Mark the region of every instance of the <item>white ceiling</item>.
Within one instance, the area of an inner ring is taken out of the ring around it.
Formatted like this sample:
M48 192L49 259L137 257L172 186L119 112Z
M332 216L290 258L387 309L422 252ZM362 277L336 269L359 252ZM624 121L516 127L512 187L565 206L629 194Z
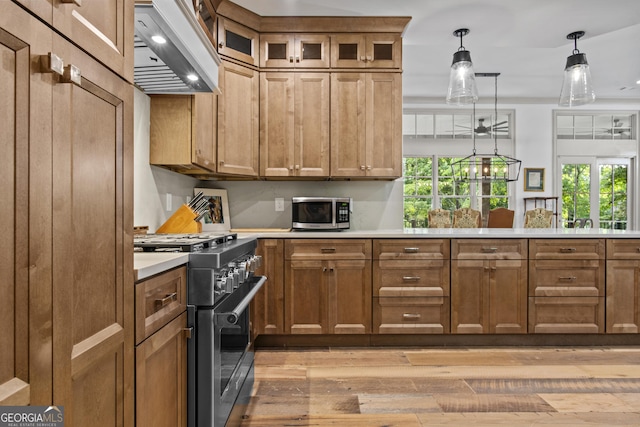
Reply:
M469 28L471 33L463 39L463 45L470 51L476 72L501 73L498 79L498 95L501 101L556 103L560 91L566 59L573 51L573 41L566 38L567 34L580 30L586 33L578 42L578 50L587 55L598 102L615 101L640 105L640 50L640 0L344 0L231 0L235 3L263 16L408 16L412 17L404 35L403 46L403 92L405 101L443 103L447 90L449 69L453 53L459 48L459 39L452 34L457 28ZM478 79L480 102L492 102L494 91L493 79Z

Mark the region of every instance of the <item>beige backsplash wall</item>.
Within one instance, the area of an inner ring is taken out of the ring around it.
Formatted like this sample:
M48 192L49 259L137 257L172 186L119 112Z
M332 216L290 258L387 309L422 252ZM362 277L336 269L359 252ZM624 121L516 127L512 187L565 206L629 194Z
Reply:
M192 196L194 187L227 189L231 222L232 228L286 228L291 226L291 198L295 196L328 196L351 197L355 203L351 227L358 230L393 229L402 228L402 208L403 192L401 180L391 181L201 181L157 167L149 165L149 97L136 88L134 111L134 226L147 225L151 231L155 231L176 210ZM285 211L275 212L275 198L285 198ZM171 205L171 209L167 209L167 203Z

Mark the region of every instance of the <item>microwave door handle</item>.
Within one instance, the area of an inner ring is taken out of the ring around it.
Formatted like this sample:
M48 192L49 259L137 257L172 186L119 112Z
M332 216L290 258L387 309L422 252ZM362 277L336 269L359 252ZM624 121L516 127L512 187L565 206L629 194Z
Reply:
M332 208L332 228L337 228L337 201L335 200L333 200L331 204Z
M262 287L268 278L264 276L256 276L260 278L256 284L234 309L229 312L217 313L215 315L215 321L216 325L227 326L235 325L244 311L253 299L256 294Z

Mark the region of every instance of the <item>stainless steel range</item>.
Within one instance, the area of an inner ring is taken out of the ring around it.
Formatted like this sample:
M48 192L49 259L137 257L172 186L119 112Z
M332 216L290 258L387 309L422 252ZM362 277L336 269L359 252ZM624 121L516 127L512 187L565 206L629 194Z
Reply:
M238 425L248 400L254 380L253 369L254 354L250 331L249 306L250 302L266 281L266 277L255 276L254 272L261 262L261 257L254 255L257 244L256 238L240 239L234 234L197 234L193 235L152 235L136 237L134 245L147 251L172 251L189 252L187 292L188 296L188 324L194 331L188 345L188 427L217 427Z

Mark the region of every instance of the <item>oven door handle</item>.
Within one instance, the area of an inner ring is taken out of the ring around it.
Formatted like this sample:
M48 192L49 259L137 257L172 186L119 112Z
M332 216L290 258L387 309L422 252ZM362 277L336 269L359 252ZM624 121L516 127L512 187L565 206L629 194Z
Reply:
M244 311L253 299L256 294L262 287L268 278L264 276L255 276L260 279L258 281L249 292L234 309L228 312L218 313L215 314L215 324L221 326L228 326L235 325Z

